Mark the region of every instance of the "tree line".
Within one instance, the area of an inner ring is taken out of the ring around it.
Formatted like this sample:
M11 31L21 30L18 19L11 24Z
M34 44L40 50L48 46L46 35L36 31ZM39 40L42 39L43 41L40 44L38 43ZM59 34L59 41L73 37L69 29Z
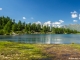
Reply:
M1 16L0 19L0 35L4 35L5 34L6 35L15 33L18 34L27 34L38 33L42 34L40 33L46 33L59 34L65 34L78 33L78 31L76 30L72 30L64 28L53 27L45 26L39 24L33 23L28 23L26 24L25 22L21 22L21 20L19 20L17 24L15 21L15 19L11 19L11 18L7 16L8 17Z

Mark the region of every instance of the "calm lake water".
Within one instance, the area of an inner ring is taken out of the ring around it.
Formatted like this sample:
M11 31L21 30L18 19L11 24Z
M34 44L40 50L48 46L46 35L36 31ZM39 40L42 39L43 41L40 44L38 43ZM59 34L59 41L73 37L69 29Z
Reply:
M80 43L80 34L29 34L25 35L17 35L15 36L11 35L13 36L6 35L8 36L2 35L0 35L0 41L12 41L24 43L33 43L40 44L38 43L43 44L65 44L76 43Z

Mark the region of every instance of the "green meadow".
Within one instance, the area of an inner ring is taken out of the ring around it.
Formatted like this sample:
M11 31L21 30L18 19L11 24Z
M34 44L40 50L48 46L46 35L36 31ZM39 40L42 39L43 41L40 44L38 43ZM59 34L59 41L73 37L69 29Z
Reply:
M70 56L73 57L75 56L76 58L80 57L77 55L80 55L79 51L80 53L80 44L26 44L14 42L2 41L0 43L0 60L47 60L45 59L49 60L60 59L64 60L66 58L67 60Z

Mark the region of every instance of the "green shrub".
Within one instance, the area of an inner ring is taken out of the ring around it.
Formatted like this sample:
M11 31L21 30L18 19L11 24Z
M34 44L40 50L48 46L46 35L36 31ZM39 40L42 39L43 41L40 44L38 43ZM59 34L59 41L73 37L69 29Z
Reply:
M0 30L0 35L3 35L4 33L4 31L2 30Z

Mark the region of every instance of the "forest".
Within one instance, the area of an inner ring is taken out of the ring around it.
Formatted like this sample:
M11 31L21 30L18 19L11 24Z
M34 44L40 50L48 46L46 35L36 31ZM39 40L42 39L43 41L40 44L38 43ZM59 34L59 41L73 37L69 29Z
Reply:
M39 24L33 23L29 23L21 22L21 20L19 20L17 24L15 21L15 19L11 19L11 18L7 16L8 17L1 16L0 19L0 35L6 35L19 34L50 34L48 33L53 34L75 34L79 32L77 30L73 30L66 28L62 28L54 27L44 26Z

